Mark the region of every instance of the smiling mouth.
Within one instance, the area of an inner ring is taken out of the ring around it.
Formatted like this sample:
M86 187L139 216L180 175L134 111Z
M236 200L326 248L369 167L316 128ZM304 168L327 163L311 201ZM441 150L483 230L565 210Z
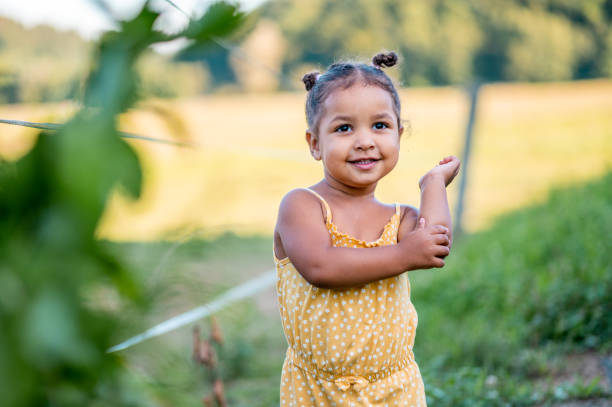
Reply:
M368 158L366 159L352 160L348 162L355 164L366 164L377 161L380 159Z
M367 159L353 160L348 162L362 169L369 169L373 167L379 159L369 158Z

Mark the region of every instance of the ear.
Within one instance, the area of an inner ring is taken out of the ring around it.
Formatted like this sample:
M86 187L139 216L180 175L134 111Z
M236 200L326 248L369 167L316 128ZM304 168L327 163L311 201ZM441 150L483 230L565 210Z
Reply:
M400 124L398 131L399 137L401 137L404 131L404 126Z
M317 136L308 129L305 134L305 136L307 143L308 143L311 154L315 160L321 160L321 154L319 140Z

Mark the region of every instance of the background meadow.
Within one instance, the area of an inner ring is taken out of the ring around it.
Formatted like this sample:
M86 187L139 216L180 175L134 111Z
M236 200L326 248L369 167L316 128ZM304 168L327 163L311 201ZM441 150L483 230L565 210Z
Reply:
M313 185L322 177L322 166L310 157L304 138L305 127L304 110L305 91L279 94L218 95L172 101L148 100L121 117L120 128L130 133L192 143L194 147L175 147L138 140L129 140L143 164L143 195L135 202L125 198L118 189L113 193L97 232L100 237L115 240L157 240L181 230L198 229L205 235L232 231L242 234L272 234L277 208L283 195L292 188ZM524 84L493 84L483 86L478 104L473 145L469 164L464 226L469 232L487 227L495 216L534 201L542 201L552 185L571 184L603 174L612 164L612 115L612 82L605 79L570 83ZM418 179L442 157L451 154L461 157L469 105L467 92L457 87L404 89L400 91L406 128L399 164L381 183L378 192L379 199L388 202L398 201L418 206ZM70 104L37 106L6 106L0 109L0 116L19 120L61 122L71 113ZM13 157L28 150L36 131L6 127L1 139L3 155ZM458 187L457 181L449 189L450 205L454 208Z
M313 185L322 177L321 165L310 157L304 140L305 122L301 75L344 56L366 59L383 48L396 49L404 59L389 71L399 85L405 127L399 164L376 190L380 201L419 204L418 178L446 154L462 157L469 107L468 85L481 82L469 164L461 168L467 179L463 228L444 269L411 271L412 298L419 315L415 353L425 381L429 406L608 406L612 399L612 242L608 237L612 228L612 45L611 2L506 2L495 7L481 1L447 2L340 1L290 2L270 0L243 16L233 6L221 5L170 32L191 42L173 55L151 51L160 37L156 20L178 10L151 5L126 18L113 33L92 41L47 27L28 28L2 17L0 28L0 118L35 122L68 123L56 133L0 124L0 320L0 381L11 391L0 393L0 405L188 406L213 405L214 380L221 377L228 406L278 406L280 373L286 347L272 285L215 313L215 323L209 317L119 352L107 354L106 349L167 319L210 302L242 283L272 271L272 233L279 202L288 189ZM194 360L192 327L198 325L205 339L221 332L222 344L212 341L219 363L213 371ZM120 138L117 130L187 144L183 146ZM449 188L451 211L455 214L459 178Z

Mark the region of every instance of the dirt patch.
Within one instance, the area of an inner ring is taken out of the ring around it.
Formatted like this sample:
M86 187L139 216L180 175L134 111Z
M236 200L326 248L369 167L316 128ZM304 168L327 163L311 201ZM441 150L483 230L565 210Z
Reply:
M576 401L558 403L550 405L550 407L612 407L612 400L609 398L601 398L599 399L582 400Z
M600 397L582 400L562 401L550 404L543 404L535 406L537 407L612 407L612 378L609 377L606 368L606 359L612 363L612 355L606 355L591 351L576 353L567 355L551 369L541 383L544 388L548 385L557 386L567 383L580 382L586 384L590 383L594 380L599 379L598 384L608 395L607 397Z
M565 357L563 365L553 371L551 376L555 377L553 384L557 385L566 382L572 382L578 380L588 383L599 377L599 385L609 393L612 387L604 365L604 361L612 356L608 355L603 355L592 351L587 352L571 354Z

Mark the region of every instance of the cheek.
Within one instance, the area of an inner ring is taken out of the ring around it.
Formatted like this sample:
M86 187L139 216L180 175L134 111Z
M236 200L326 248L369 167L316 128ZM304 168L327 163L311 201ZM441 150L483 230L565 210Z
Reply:
M399 151L398 149L394 149L388 153L387 156L388 162L391 164L389 165L395 166L399 160Z
M337 137L331 137L325 140L325 144L324 149L328 155L333 156L339 156L345 154L347 150L347 145L346 141L341 138Z
M390 136L386 143L385 144L385 150L389 156L397 156L399 155L400 147L400 141L399 136L395 135Z

